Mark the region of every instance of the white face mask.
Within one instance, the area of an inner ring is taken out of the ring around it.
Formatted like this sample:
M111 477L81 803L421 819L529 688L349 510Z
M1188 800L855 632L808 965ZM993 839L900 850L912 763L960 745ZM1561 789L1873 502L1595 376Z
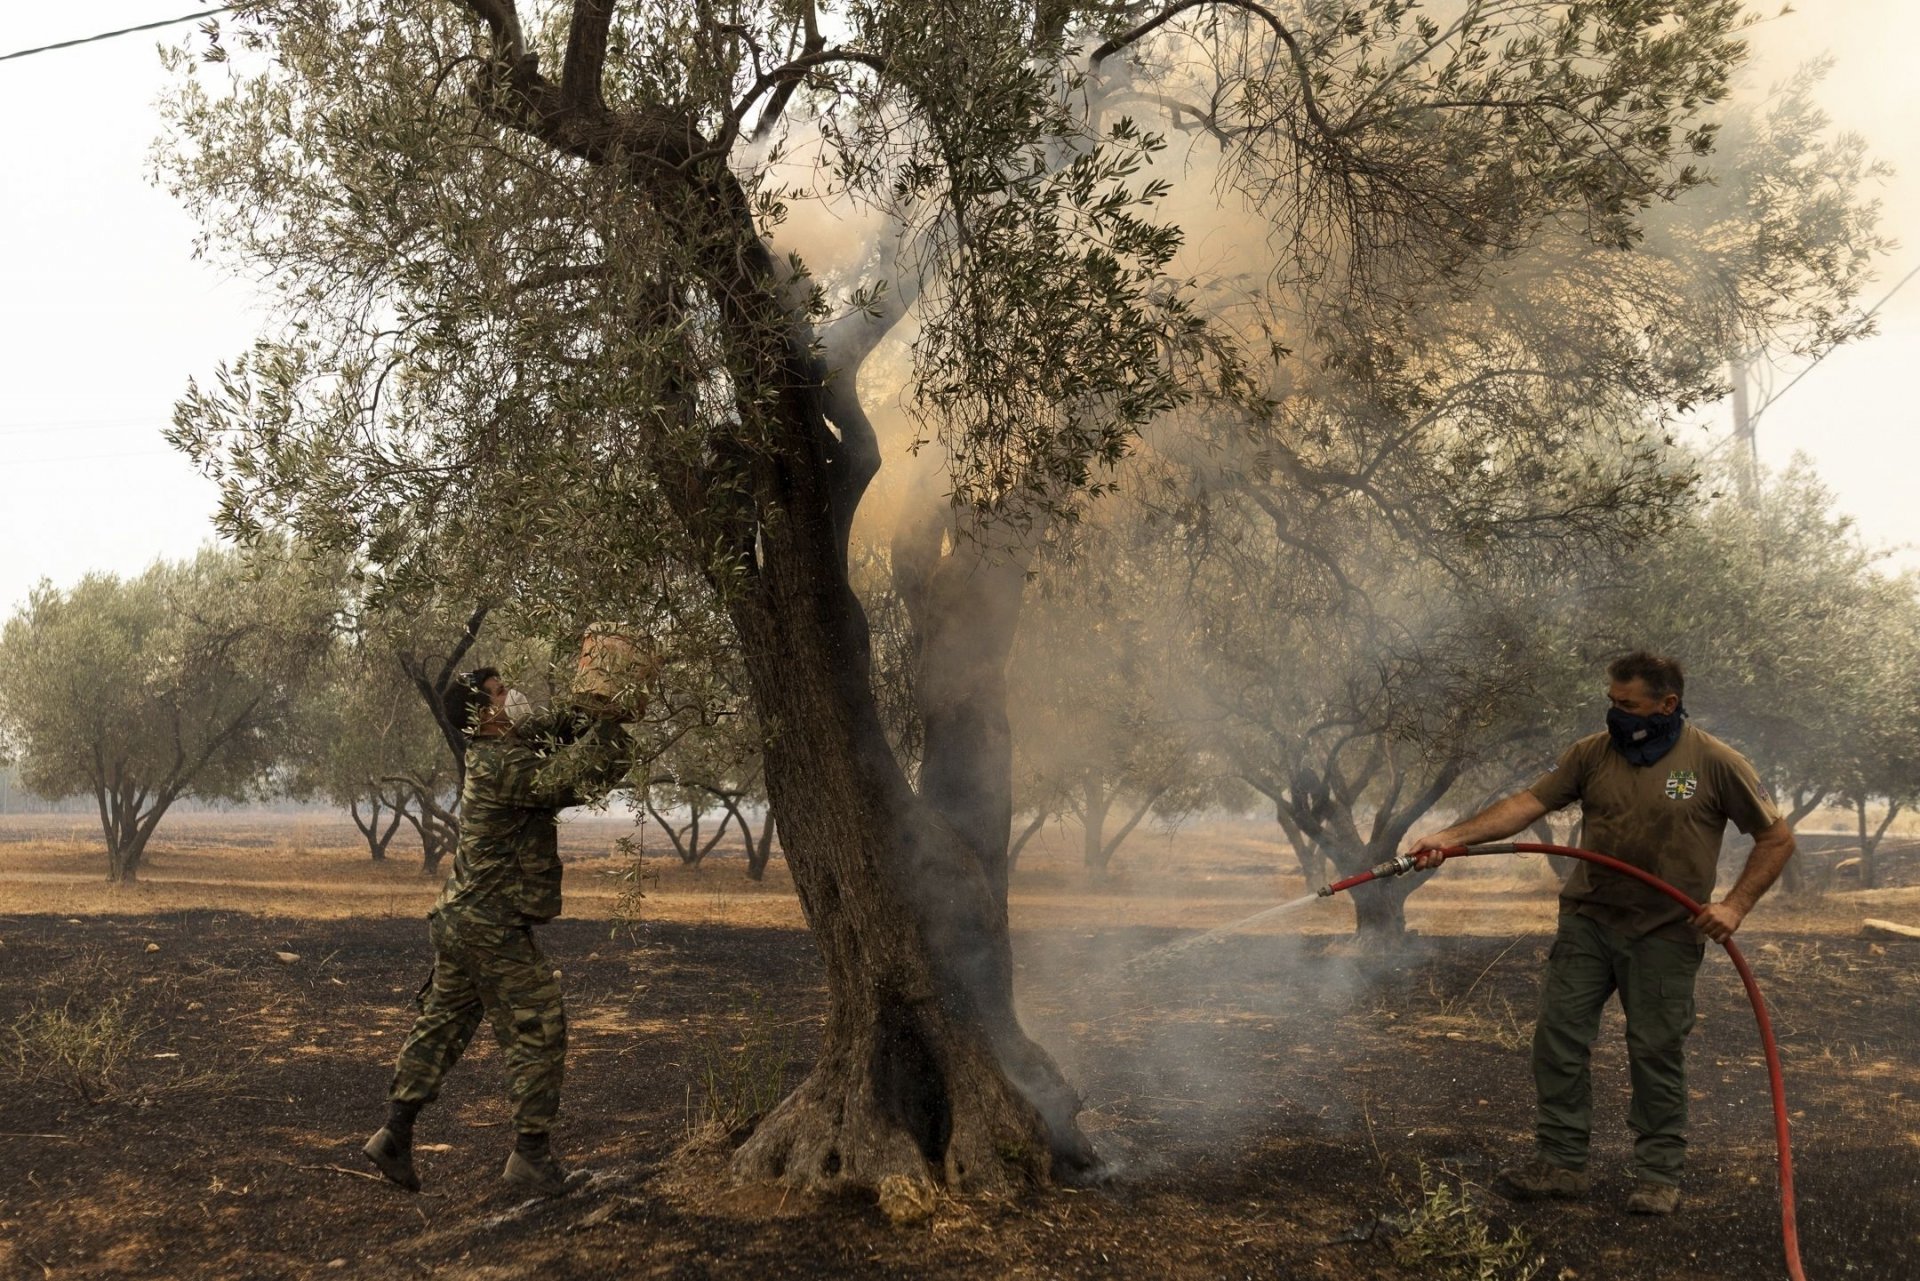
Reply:
M515 688L509 688L504 699L504 710L510 722L517 727L533 716L535 710L531 700L522 690Z

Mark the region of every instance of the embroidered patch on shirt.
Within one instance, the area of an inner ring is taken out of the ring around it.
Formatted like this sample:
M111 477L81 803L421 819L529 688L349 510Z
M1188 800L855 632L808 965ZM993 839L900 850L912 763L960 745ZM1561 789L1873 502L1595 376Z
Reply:
M1677 769L1670 772L1665 782L1664 790L1667 798L1677 800L1686 800L1694 796L1698 787L1698 779L1695 771Z

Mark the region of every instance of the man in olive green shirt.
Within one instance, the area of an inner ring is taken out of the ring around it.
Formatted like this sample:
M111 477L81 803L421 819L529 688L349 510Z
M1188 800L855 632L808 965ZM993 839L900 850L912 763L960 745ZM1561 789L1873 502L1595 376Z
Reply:
M1794 848L1793 836L1743 755L1688 722L1681 703L1685 677L1676 661L1639 651L1610 664L1608 731L1576 741L1535 783L1455 826L1412 839L1407 848L1421 868L1437 865L1437 849L1499 840L1574 802L1582 803L1581 846L1644 869L1707 906L1693 919L1672 900L1627 876L1581 861L1562 888L1558 929L1545 972L1532 1056L1537 1093L1536 1155L1498 1174L1496 1187L1517 1199L1585 1195L1591 1114L1590 1051L1605 1003L1617 991L1625 1014L1632 1086L1635 1186L1626 1207L1635 1213L1666 1214L1677 1208L1688 1111L1683 1044L1694 1023L1693 985L1707 938L1726 940L1779 875ZM1722 836L1728 821L1756 842L1731 892L1712 903Z

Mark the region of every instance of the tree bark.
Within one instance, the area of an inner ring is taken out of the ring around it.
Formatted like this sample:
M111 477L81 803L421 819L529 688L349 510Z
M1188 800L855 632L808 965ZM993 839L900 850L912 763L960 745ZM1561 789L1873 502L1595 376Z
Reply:
M1013 816L1013 742L1007 710L1006 674L1025 592L1027 558L1015 548L994 548L944 510L901 522L890 550L895 583L912 623L916 651L914 696L923 734L917 793L966 841L1004 907L1010 873L1008 838Z
M1105 828L1112 797L1107 793L1101 780L1090 774L1086 778L1083 790L1084 800L1082 811L1083 841L1083 866L1095 884L1103 882L1106 876L1108 851L1105 839Z
M1005 898L1006 838L1011 818L1011 762L1003 698L965 697L955 669L991 680L968 655L955 615L922 638L933 688L952 692L934 701L920 796L912 791L888 744L870 683L871 655L865 616L845 577L845 543L824 496L795 495L760 527L760 590L730 605L762 724L782 727L764 741L768 795L795 885L825 962L830 1006L821 1057L804 1083L770 1114L734 1158L736 1174L823 1189L873 1185L889 1174L936 1178L956 1187L1002 1190L1093 1166L1093 1154L1075 1121L1080 1101L1049 1056L1025 1035L1014 1008ZM781 479L800 486L819 475L795 465Z
M1004 898L960 831L910 791L888 747L866 680L864 654L854 663L816 619L763 617L742 620L748 669L767 722L788 728L766 742L768 790L797 891L826 963L829 1009L821 1056L805 1082L770 1114L734 1158L736 1174L820 1189L873 1185L890 1174L935 1178L957 1187L1004 1190L1092 1164L1092 1153L1074 1121L1079 1101L1044 1051L1027 1039L1014 1012ZM839 609L858 610L848 592Z

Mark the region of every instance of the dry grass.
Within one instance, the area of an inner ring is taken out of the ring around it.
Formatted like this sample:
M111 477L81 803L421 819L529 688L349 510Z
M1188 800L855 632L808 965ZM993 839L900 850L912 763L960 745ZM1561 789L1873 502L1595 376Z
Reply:
M1428 992L1434 1003L1434 1012L1421 1019L1423 1027L1435 1030L1450 1038L1490 1043L1510 1052L1530 1046L1533 1031L1531 1014L1516 1010L1509 999L1484 982L1492 972L1518 948L1525 936L1519 936L1490 962L1463 991L1455 993L1444 990L1437 975L1429 974Z
M213 1094L232 1087L239 1078L236 1072L201 1063L170 1047L165 1034L180 1001L176 984L150 977L136 981L126 975L112 956L89 950L42 977L27 1008L0 1035L0 1073L19 1091L48 1091L77 1098L90 1105L146 1100L190 1090Z
M203 908L314 918L422 915L432 903L440 879L421 876L417 847L397 839L385 863L374 864L350 823L317 815L186 814L162 824L139 884L108 886L97 830L71 815L0 816L0 910L61 915L137 914ZM1092 888L1079 864L1077 831L1070 823L1046 830L1024 851L1013 881L1009 907L1015 929L1100 931L1134 928L1211 929L1308 891L1295 860L1271 822L1249 819L1200 822L1170 832L1142 829L1121 848L1107 885ZM759 883L748 879L736 843L690 869L671 858L646 860L637 883L631 876L637 839L629 819L593 814L562 824L567 916L623 923L645 920L801 929L805 923L784 862L776 857ZM1431 935L1510 938L1554 929L1556 884L1543 858L1463 860L1423 887L1406 905L1410 929ZM1862 915L1920 920L1920 888L1768 898L1743 931L1742 941L1857 931ZM1343 935L1352 930L1351 905L1334 899L1258 926L1257 933Z
M725 1023L702 1029L691 1051L696 1070L687 1092L685 1150L714 1149L734 1146L784 1097L790 1087L786 1076L795 1056L790 1034L756 992L745 1007L737 1010Z
M121 1098L130 1078L130 1068L141 1042L152 1026L131 1012L122 998L91 1005L70 1000L57 1006L34 1006L8 1029L5 1062L9 1077L18 1088L31 1089L47 1085L70 1091L91 1105Z

